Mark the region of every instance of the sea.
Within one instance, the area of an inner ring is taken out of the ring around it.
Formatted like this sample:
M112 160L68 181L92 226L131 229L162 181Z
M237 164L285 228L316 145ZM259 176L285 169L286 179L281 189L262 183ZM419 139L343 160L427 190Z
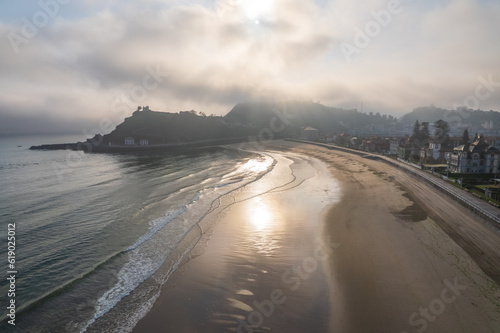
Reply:
M159 295L161 287L216 221L207 221L206 216L220 205L222 198L227 198L272 171L277 162L272 155L230 147L209 147L188 152L133 154L93 154L66 150L52 151L40 151L28 150L31 145L75 142L85 140L80 136L32 137L0 137L0 200L1 276L0 280L1 332L99 332L101 323L113 331L128 332L147 313Z

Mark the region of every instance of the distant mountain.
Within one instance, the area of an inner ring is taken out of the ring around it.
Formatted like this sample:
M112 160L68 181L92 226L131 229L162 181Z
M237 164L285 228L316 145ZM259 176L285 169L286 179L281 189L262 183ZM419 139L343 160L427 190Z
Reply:
M486 123L491 123L493 127L498 128L500 127L500 112L494 111L490 111L472 110L464 108L460 108L457 110L448 110L431 106L419 107L401 117L400 120L403 124L412 124L417 120L432 123L440 119L444 120L453 125L472 126L479 126Z
M226 122L231 123L250 124L259 128L269 128L273 127L278 128L285 124L287 128L282 131L288 135L292 135L296 134L300 127L312 127L317 129L324 133L328 133L350 131L355 131L369 133L376 126L385 128L397 125L396 120L393 116L360 113L356 110L347 110L325 106L321 104L310 102L257 103L253 102L251 103L241 103L236 105L224 118Z

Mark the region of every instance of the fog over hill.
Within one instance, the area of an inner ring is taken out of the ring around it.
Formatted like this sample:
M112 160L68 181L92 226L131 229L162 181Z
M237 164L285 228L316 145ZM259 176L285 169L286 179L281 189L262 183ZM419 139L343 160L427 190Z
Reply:
M432 106L425 107L419 107L401 117L400 121L405 124L413 124L416 120L425 121L432 123L440 119L444 120L452 124L467 126L479 126L486 123L492 123L493 127L497 128L500 127L500 112L489 110L491 111L474 110L463 108L459 108L455 110L448 110Z
M418 107L398 119L391 115L325 106L319 103L300 101L289 101L285 102L248 102L236 104L225 116L208 117L195 111L165 112L149 112L147 117L145 112L134 113L138 117L127 117L119 126L110 125L105 128L101 128L98 120L76 119L49 116L31 117L4 115L0 116L0 135L22 134L26 135L55 134L79 134L90 136L99 133L108 136L111 140L135 133L152 139L160 137L169 141L181 141L185 138L197 139L236 136L254 135L262 128L275 128L280 135L295 135L301 127L311 126L318 129L323 133L338 133L345 132L364 133L385 132L399 132L416 121L432 123L440 119L447 121L452 125L464 127L477 127L486 124L492 128L500 128L500 113L496 111L469 110L464 108L449 110L433 106Z

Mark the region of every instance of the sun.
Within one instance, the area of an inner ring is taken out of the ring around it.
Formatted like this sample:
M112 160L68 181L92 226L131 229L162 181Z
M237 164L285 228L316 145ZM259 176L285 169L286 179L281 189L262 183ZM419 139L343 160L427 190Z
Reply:
M251 20L258 24L263 20L271 16L274 8L274 0L243 0L241 5L247 17Z

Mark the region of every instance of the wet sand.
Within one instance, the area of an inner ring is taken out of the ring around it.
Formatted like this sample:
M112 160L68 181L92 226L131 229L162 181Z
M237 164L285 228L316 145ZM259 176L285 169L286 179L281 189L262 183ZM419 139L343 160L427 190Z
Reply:
M151 310L137 325L133 332L434 332L500 332L500 286L484 273L472 256L458 245L441 227L443 214L430 209L426 202L437 203L453 221L463 221L462 229L471 226L471 234L478 233L486 246L491 263L500 258L500 237L498 232L484 225L477 218L449 202L441 202L441 196L429 188L403 177L393 168L349 154L335 152L319 147L279 141L268 145L272 149L287 150L321 159L329 165L333 176L340 182L342 189L341 201L335 204L335 194L324 195L322 187L333 181L323 174L311 174L311 168L304 161L296 164L296 180L289 185L248 199L252 193L241 193L234 204L222 212L219 221L204 248L197 249L190 260L180 268L163 288L161 295ZM322 207L330 203L330 208L321 215ZM412 185L420 188L422 192L412 190ZM248 189L258 194L259 188Z
M230 205L215 216L218 221L205 246L200 246L194 251L190 260L181 267L163 288L160 296L150 312L138 323L134 332L321 332L328 332L330 308L329 289L329 259L336 246L321 238L323 227L322 215L330 203L340 198L339 182L332 178L326 165L317 160L289 153L273 155L279 160L274 170L232 198L226 198L220 207Z

